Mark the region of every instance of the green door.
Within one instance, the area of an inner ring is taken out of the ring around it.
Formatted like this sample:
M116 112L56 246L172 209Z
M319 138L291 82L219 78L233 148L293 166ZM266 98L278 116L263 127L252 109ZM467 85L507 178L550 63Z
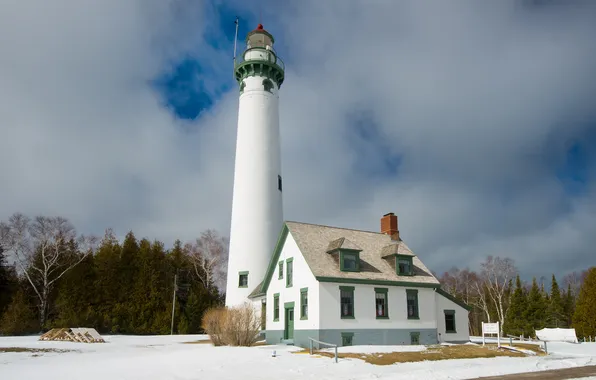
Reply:
M285 310L285 339L293 339L294 329L294 308L292 307L286 307Z

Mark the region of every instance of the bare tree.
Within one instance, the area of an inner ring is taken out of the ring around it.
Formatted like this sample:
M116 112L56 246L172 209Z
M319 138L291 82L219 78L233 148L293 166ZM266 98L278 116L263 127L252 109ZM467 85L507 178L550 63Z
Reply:
M15 213L9 219L8 223L0 222L0 245L7 251L12 252L19 270L27 279L38 298L39 320L42 329L46 321L50 293L54 284L66 273L86 258L93 250L97 239L93 237L77 236L74 228L65 218L55 217L37 216L33 220L20 213ZM76 242L78 248L76 252L66 246L70 242Z
M570 286L572 293L573 297L577 298L582 285L587 275L587 271L583 271L582 273L574 271L574 272L568 274L563 277L563 282L565 290Z
M225 286L227 261L228 257L228 242L226 238L222 237L214 230L207 230L193 243L189 243L185 245L185 250L189 256L190 260L193 265L194 271L197 277L202 283L206 289L211 289L215 287L222 290Z
M485 284L490 301L494 304L499 322L502 330L508 304L509 286L512 279L514 279L518 272L512 259L488 256L485 262L481 264L481 277Z
M486 285L485 281L477 277L472 281L471 285L473 296L471 299L471 303L478 308L484 312L487 320L490 324L491 320L489 305L489 301L486 289Z

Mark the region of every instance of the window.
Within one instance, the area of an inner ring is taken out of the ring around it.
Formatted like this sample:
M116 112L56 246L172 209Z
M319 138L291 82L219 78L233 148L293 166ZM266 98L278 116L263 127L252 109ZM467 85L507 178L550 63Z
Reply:
M342 340L342 346L352 346L353 344L353 333L346 332L342 332L341 334Z
M293 284L293 260L292 258L285 260L287 261L286 266L286 287L291 287Z
M340 270L343 271L355 271L353 272L359 271L359 252L355 251L348 252L344 251L340 251Z
M418 332L412 332L410 333L411 341L411 345L419 345L420 343L420 333Z
M243 271L245 272L239 272L239 286L240 288L244 288L248 287L248 276L249 272L247 271Z
M354 287L340 286L340 300L341 314L341 318L354 318Z
M308 319L308 288L302 288L300 291L300 319L304 320Z
M282 179L281 175L278 175L278 189L281 193L282 189Z
M274 302L273 303L274 310L273 311L273 320L275 321L279 321L279 293L275 293L273 297Z
M270 80L266 78L267 79L264 79L262 83L265 91L272 92L271 89L272 91L273 86L273 82Z
M386 288L375 288L375 306L376 318L379 319L388 318L388 299L387 295L388 289Z
M456 333L455 312L454 310L444 310L445 320L445 329L446 333Z
M280 261L278 265L279 266L278 271L278 279L283 279L283 261Z
M407 291L406 289L407 297L407 315L408 319L419 319L418 302L418 291L409 289Z
M413 275L413 270L412 257L397 256L397 266L396 264L397 270L397 274L400 275Z

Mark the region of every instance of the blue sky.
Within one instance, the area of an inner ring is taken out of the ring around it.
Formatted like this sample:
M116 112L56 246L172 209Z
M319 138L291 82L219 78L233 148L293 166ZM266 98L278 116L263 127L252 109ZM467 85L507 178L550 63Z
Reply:
M190 240L209 227L226 234L229 230L238 94L232 75L232 55L235 17L240 16L239 52L246 34L261 21L276 38L276 49L287 66L280 102L284 188L284 215L286 219L377 231L380 217L391 210L399 215L401 235L428 266L440 273L453 265L476 267L488 254L513 257L524 276L563 274L592 264L596 215L596 90L595 2L589 0L533 2L421 1L301 1L146 0L83 2L57 0L60 4L43 12L34 12L22 1L5 8L0 16L0 33L12 38L0 41L4 59L0 63L0 114L5 138L0 141L0 169L4 173L0 220L14 213L64 215L82 232L100 234L110 226L120 237L130 231L171 244L175 239Z

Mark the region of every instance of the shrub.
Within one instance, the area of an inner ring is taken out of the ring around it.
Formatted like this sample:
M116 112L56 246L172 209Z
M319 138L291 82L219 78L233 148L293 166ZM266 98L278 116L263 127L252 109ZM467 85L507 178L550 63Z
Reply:
M260 319L257 314L256 311L250 303L246 303L241 306L231 308L219 307L210 309L206 311L202 321L202 327L209 336L215 346L227 345L234 346L251 346L257 342L260 329Z
M219 346L224 345L224 327L227 323L223 320L227 318L227 309L222 307L208 309L205 313L202 320L202 327L205 332L209 335L212 342L215 346Z

